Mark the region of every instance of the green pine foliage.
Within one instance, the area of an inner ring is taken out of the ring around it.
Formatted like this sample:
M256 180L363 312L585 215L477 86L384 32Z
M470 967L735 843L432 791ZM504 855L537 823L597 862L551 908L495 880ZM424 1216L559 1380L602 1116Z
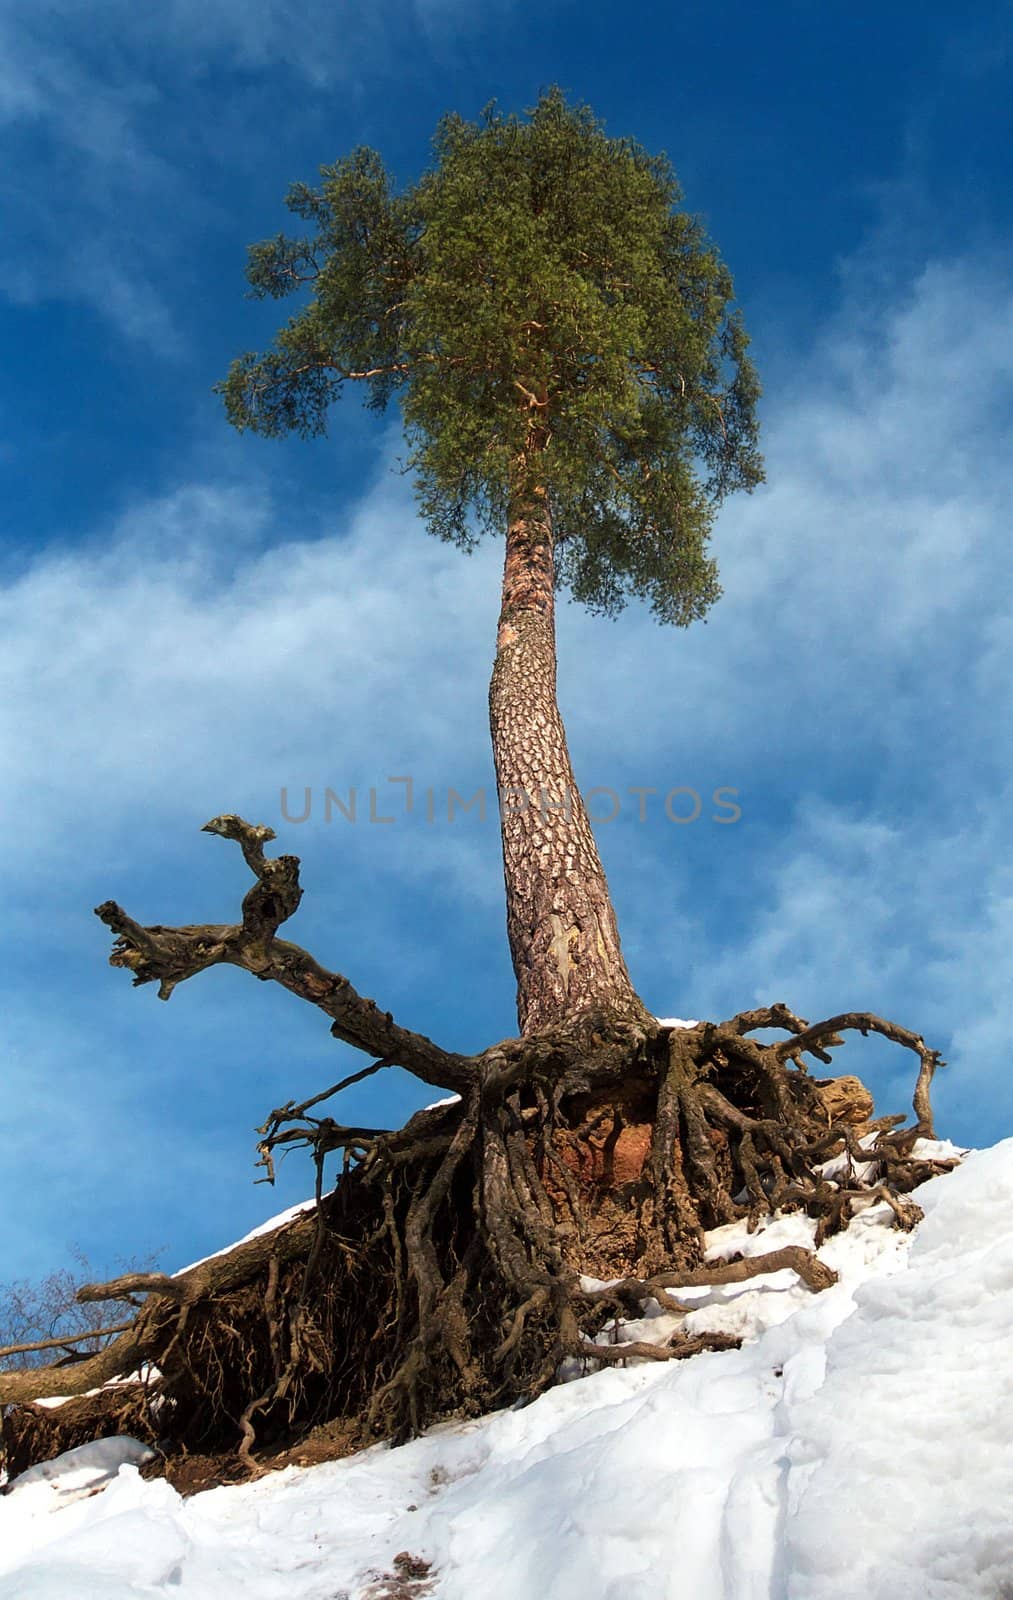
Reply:
M433 164L415 184L397 193L376 152L363 148L322 171L318 189L296 184L286 202L310 230L298 239L282 235L251 248L247 273L254 297L280 297L302 290L305 303L264 354L243 355L220 387L231 423L269 435L323 433L330 405L350 380L365 386L368 405L381 411L395 395L402 411L422 513L432 531L469 549L484 530L501 531L525 470L550 492L559 582L594 610L615 613L631 595L647 599L659 620L683 625L702 615L721 592L706 543L716 508L729 491L762 482L756 413L759 389L728 271L697 218L679 209L680 187L666 156L651 156L632 140L608 137L589 109L551 89L524 119L489 108L477 124L447 115L436 130Z

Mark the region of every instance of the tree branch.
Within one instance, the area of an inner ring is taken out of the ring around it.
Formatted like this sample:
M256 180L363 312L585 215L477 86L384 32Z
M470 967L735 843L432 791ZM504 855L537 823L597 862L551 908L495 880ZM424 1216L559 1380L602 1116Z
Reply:
M781 1028L796 1036L804 1034L809 1030L809 1024L793 1012L781 1001L774 1005L740 1013L724 1026L743 1035L759 1029ZM801 1071L806 1069L801 1059L802 1047L797 1036L782 1054L792 1060ZM811 1053L826 1065L832 1064L832 1058L828 1051L811 1041L808 1047ZM840 1035L833 1033L822 1037L822 1044L829 1046L840 1046L845 1042Z
M114 1299L128 1299L135 1293L154 1293L182 1304L187 1296L183 1279L156 1273L128 1273L106 1283L89 1284L83 1285L77 1290L75 1298L81 1303L105 1302Z
M38 1400L80 1395L139 1368L146 1356L138 1337L135 1325L95 1355L69 1367L59 1365L0 1372L0 1406L31 1403Z
M588 1301L631 1298L642 1300L654 1294L657 1289L699 1288L742 1283L756 1277L787 1269L793 1270L812 1292L818 1292L838 1282L836 1272L818 1259L814 1252L802 1246L786 1246L772 1252L751 1257L740 1257L732 1261L705 1262L702 1266L682 1271L664 1271L643 1279L628 1278L582 1293Z
M158 981L160 998L168 1000L177 984L218 963L244 968L263 981L275 981L331 1018L333 1036L390 1064L400 1065L417 1077L437 1087L463 1092L474 1081L475 1065L469 1058L445 1051L424 1036L401 1027L371 999L360 996L346 977L323 968L305 949L277 938L277 928L297 910L301 897L298 857L287 855L267 859L263 845L276 837L271 828L253 825L230 813L208 821L203 830L238 843L257 881L242 902L242 922L237 925L201 925L172 928L138 925L116 902L108 901L96 908L96 915L117 935L109 964L133 971L135 985Z
M918 1054L921 1063L913 1098L913 1105L918 1124L916 1130L905 1130L905 1136L912 1133L928 1138L936 1138L929 1094L934 1071L943 1064L940 1052L929 1049L921 1036L901 1026L870 1013L845 1013L812 1025L793 1037L774 1046L777 1056L782 1059L807 1050L825 1060L830 1059L819 1049L821 1045L843 1042L837 1036L846 1031L858 1031L865 1037L872 1031Z
M71 1345L90 1339L111 1336L128 1330L134 1324L130 1321L38 1341L18 1343L0 1347L0 1359L6 1358L12 1355L28 1353L49 1349L65 1349L68 1353Z

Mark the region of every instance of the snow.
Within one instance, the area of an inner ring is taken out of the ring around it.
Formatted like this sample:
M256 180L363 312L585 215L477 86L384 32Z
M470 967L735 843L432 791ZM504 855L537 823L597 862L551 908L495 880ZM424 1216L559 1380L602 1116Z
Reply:
M214 1600L234 1592L253 1600L384 1600L396 1592L460 1600L894 1600L1009 1600L1013 1593L1013 1238L1013 1140L968 1155L957 1170L917 1191L927 1218L912 1235L895 1230L887 1207L873 1204L819 1253L841 1276L836 1286L814 1296L788 1271L740 1284L681 1291L690 1327L730 1328L747 1338L742 1348L671 1364L639 1363L566 1382L527 1407L440 1428L396 1451L381 1446L350 1459L182 1499L162 1480L142 1481L131 1440L87 1446L16 1480L0 1503L0 1600ZM710 1259L811 1241L811 1222L779 1217L750 1237L738 1224L710 1235ZM389 1576L402 1551L432 1563L431 1578L397 1591ZM663 1337L677 1319L651 1303L624 1336Z
M116 1476L120 1466L128 1463L139 1465L154 1457L154 1451L137 1441L124 1437L113 1437L67 1451L55 1460L40 1463L21 1474L8 1491L22 1496L18 1503L20 1510L26 1510L29 1495L34 1495L34 1504L44 1509L53 1509L71 1499L90 1494Z
M57 1408L76 1398L92 1397L107 1389L152 1381L160 1376L158 1369L147 1364L137 1370L120 1377L114 1377L98 1387L83 1391L80 1396L67 1396L41 1397L33 1403L42 1408ZM152 1397L151 1404L157 1407L160 1398L156 1395Z
M277 1214L263 1221L238 1240L178 1270L173 1276L178 1276L210 1261L228 1253L240 1244L244 1244L273 1231L294 1220L303 1213L314 1208L316 1204L315 1197L294 1204Z

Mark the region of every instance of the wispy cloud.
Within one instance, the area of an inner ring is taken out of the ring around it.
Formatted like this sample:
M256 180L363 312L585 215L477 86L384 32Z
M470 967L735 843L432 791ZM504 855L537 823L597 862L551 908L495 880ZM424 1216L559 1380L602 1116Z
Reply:
M237 781L276 807L279 785L335 780L352 771L375 780L394 761L443 765L484 723L484 681L472 669L486 658L494 619L495 586L488 569L491 551L471 562L420 533L401 479L388 478L377 487L342 539L288 538L258 552L249 546L268 525L277 537L282 515L265 497L233 487L194 484L136 508L86 548L48 556L11 583L0 597L7 671L20 682L2 711L7 743L20 754L5 778L10 812L37 843L53 831L68 800L91 827L114 828L140 803L161 812L189 791L188 804L222 804Z
M6 296L18 305L56 297L86 302L112 321L119 330L166 355L173 352L171 314L162 290L157 288L152 235L160 211L181 221L201 211L187 192L179 171L147 135L146 122L154 110L164 115L163 97L148 72L125 58L111 39L109 54L97 60L92 47L102 19L56 5L21 6L10 1L0 7L0 121L4 128L8 157L0 199L7 219L0 254Z
M169 358L178 352L181 330L173 315L172 262L184 294L196 275L187 244L216 216L209 174L225 174L255 159L267 124L291 131L287 100L340 85L344 95L362 96L366 82L386 83L405 61L480 24L487 28L514 0L505 0L484 17L458 0L379 0L367 7L348 0L304 0L295 16L289 0L170 0L158 5L136 5L130 0L96 0L84 9L73 0L0 0L0 118L7 154L0 198L6 216L0 258L3 293L21 305L58 297L85 303L129 337ZM200 188L191 181L195 161L206 176Z
M634 683L651 685L645 712L652 732L690 744L702 737L729 739L749 761L786 742L835 765L872 745L887 762L931 727L963 739L991 729L995 709L963 691L970 671L995 676L994 657L1006 626L996 601L1003 588L1007 554L1000 508L1009 494L1009 459L999 445L1013 390L1013 289L1000 273L968 262L928 268L891 309L854 305L799 366L793 384L767 409L768 484L747 501L727 506L715 538L726 593L703 628L648 638L640 618L625 617L599 676L610 705L628 702ZM563 626L592 661L597 624L567 611ZM616 732L625 748L642 735L616 716ZM668 670L648 672L648 648ZM791 778L805 784L810 769L802 767Z

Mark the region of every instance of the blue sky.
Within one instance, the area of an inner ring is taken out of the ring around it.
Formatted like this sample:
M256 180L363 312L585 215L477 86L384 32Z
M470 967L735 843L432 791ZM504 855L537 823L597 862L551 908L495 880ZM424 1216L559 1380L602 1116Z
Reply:
M561 608L560 693L579 781L622 792L621 815L598 831L634 980L660 1014L717 1017L780 998L807 1016L868 1007L922 1031L951 1061L936 1096L942 1132L983 1144L1013 1132L1007 1036L1011 991L1009 493L1013 333L1010 6L879 6L553 3L375 0L369 8L318 0L170 0L154 9L119 0L0 0L0 206L1 789L7 832L2 998L6 1052L0 1282L62 1266L77 1245L102 1269L161 1248L168 1268L214 1248L312 1187L306 1162L294 1156L274 1193L253 1186L254 1127L275 1104L311 1093L361 1064L307 1007L232 970L209 973L162 1004L106 965L109 941L90 908L113 897L143 922L231 921L247 884L239 854L198 829L224 809L271 823L302 862L306 898L290 933L408 1024L457 1049L477 1049L515 1028L495 817L446 819L447 789L493 788L485 710L502 552L490 543L469 559L425 536L399 474L397 417L371 418L346 398L325 441L271 443L232 434L210 389L236 353L267 341L279 310L244 300L245 245L288 226L284 190L360 142L375 145L404 181L420 171L439 114L526 106L552 81L591 103L613 132L665 149L732 269L761 373L768 485L722 511L714 539L726 593L705 625L666 633L635 609L613 623ZM322 818L323 787L404 813L392 773L434 790L436 809L383 825ZM908 1104L909 1061L856 1041L837 1059L867 1076L883 1112ZM392 1075L346 1096L348 1117L395 1125L427 1095ZM696 823L672 824L661 802L677 786L704 799ZM718 785L738 789L741 820L722 826L706 799ZM282 786L295 816L309 785L315 809L303 825L281 820ZM653 786L641 823L629 786Z

